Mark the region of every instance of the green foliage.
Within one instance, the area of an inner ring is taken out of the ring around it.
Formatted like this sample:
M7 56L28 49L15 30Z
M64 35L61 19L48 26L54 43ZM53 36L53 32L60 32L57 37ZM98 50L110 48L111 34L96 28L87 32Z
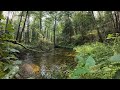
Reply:
M10 31L8 32L13 32L14 31L13 26L12 24L7 24L7 26L6 30Z
M89 55L90 55L95 59L97 64L101 62L103 62L109 59L109 57L113 55L114 53L112 49L111 48L113 47L109 46L106 46L106 45L102 43L97 42L95 43L89 44L89 43L84 45L75 47L74 50L79 53L77 54L85 58L86 60Z
M11 54L10 55L4 58L4 59L9 60L13 59L11 60L17 60L18 59L15 55Z
M78 63L74 70L72 71L70 71L69 76L69 78L74 79L112 79L116 74L116 70L117 72L120 68L120 66L119 62L115 63L111 62L113 63L110 63L106 62L95 65L95 60L90 56L89 56L85 63L85 65L84 63L81 67L81 63L83 63L78 61ZM81 59L81 58L80 56L79 60L82 60L83 60L83 58Z
M108 34L107 39L115 38L113 34Z
M85 67L90 67L95 65L95 61L90 55L86 61Z
M91 13L87 12L89 13L85 12L78 11L80 12L75 12L73 19L73 23L75 31L76 31L76 34L79 34L77 32L81 32L79 33L82 34L84 36L87 32L93 28L93 23L90 22L93 22L93 15L92 17Z
M0 78L5 79L13 79L13 78L15 75L19 70L19 66L18 65L22 64L22 61L18 60L14 61L11 61L8 63L3 62L5 63L1 62L0 63Z
M119 73L115 73L119 70L120 70L120 65L119 63L120 59L120 55L118 54L114 54L114 49L110 49L114 47L112 46L106 45L101 43L96 42L96 43L81 45L83 46L78 46L73 49L77 51L75 52L79 52L78 53L76 57L76 59L78 63L76 67L73 71L71 71L69 76L70 78L87 79L106 79L119 78ZM88 68L90 65L91 67L88 70ZM88 67L84 67L86 66L88 65ZM87 72L86 70L87 68ZM82 61L79 61L80 60ZM75 71L76 70L78 71Z
M22 64L22 61L18 60L14 61L13 60L13 65L18 65Z
M88 60L86 60L80 56L78 55L77 54L76 58L78 61L78 63L74 70L72 71L71 72L69 76L69 77L73 79L77 79L81 78L81 76L85 74L90 73L92 72L91 67L94 67L95 65L95 60L90 56L86 59Z
M119 64L120 60L120 54L115 54L114 56L110 57L109 61L114 62L118 62Z
M0 11L0 19L4 19L4 17L2 13L2 11Z
M120 38L119 33L114 33L116 34L108 34L107 39L111 39L114 40L110 42L113 42L113 46L112 49L114 52L114 54L119 54L120 52Z
M85 64L85 62L84 58L78 55L76 55L75 60L79 62L81 64Z
M15 53L15 52L20 53L20 51L16 49L12 48L13 49L9 48L8 49L9 51Z
M11 66L13 67L9 67L11 68L10 72L3 77L1 78L4 79L12 79L19 70L19 67L17 66Z

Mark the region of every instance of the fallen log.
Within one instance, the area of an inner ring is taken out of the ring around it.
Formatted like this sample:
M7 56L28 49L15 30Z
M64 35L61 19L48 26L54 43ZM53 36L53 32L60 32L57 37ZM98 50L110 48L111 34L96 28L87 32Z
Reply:
M19 45L26 49L30 51L41 53L42 52L46 52L44 51L40 51L32 49L29 48L18 42L14 40L1 40L4 41L8 42Z

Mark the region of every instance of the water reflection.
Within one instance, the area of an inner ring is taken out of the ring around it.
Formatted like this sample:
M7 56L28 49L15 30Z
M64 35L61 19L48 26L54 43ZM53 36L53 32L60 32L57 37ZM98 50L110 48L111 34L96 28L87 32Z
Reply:
M30 55L32 54L27 54L25 60L26 63L32 63L39 66L40 68L40 76L42 76L42 78L49 79L60 79L58 78L62 79L67 78L66 75L63 74L66 74L68 71L68 67L69 69L74 67L76 66L76 62L74 60L75 52L70 50L62 49L54 49L56 50L50 53L39 53L32 55L34 54Z

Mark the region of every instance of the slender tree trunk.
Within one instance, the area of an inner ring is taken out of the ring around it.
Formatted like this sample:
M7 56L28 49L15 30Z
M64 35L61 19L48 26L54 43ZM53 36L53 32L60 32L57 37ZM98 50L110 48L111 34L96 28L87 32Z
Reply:
M103 38L105 38L106 35L106 31L105 28L103 26L100 26L102 28L101 33L100 32L98 32L101 35L100 37L101 37L101 42L103 42L104 41ZM103 21L102 17L99 11L98 11L99 17L100 17L100 21L101 21L100 24L101 24L101 22L105 22ZM101 34L101 33L103 33ZM98 28L99 29L99 28Z
M47 30L47 37L49 41L49 30Z
M116 29L115 18L114 20L114 15L111 10L111 19L113 24L114 30L113 32L115 33Z
M116 33L117 33L119 28L118 19L117 11L116 10L114 14L115 16L115 20L116 24L115 22L116 26Z
M118 11L118 33L120 33L120 11Z
M30 14L28 14L27 27L27 43L31 43L30 42L29 38L30 40L29 34L30 30L29 29L30 23L30 19L29 21Z
M114 11L113 15L114 19L115 27L115 33L120 33L120 12L118 11Z
M0 16L2 16L2 11L0 11ZM0 30L2 30L2 27L0 27ZM1 18L0 20L0 24L1 24ZM0 26L1 26L2 25L0 25Z
M36 41L35 40L35 28L32 27L32 42ZM35 26L36 17L33 22Z
M39 14L40 14L40 18L38 19L40 19L40 23L39 28L40 26L40 32L42 29L42 11L40 11Z
M54 42L54 48L56 46L55 41L55 37L56 25L56 16L55 14L54 25L54 31L53 29L54 33L54 38L53 36Z
M97 23L95 19L93 11L92 10L93 21L94 25L94 29L96 26L97 28L96 27L99 38L99 41L102 42L103 42L103 39L101 34L99 30L99 26L98 28L97 26L96 22Z
M20 31L20 27L22 20L23 15L23 11L22 10L19 23L17 32L16 41L18 40Z
M9 17L10 11L8 11L8 15L6 21L5 29L5 33L8 33L7 28L9 21Z
M15 12L14 14L14 12L10 12L12 13L12 17L10 21L10 23L11 25L14 17Z
M24 32L26 22L28 14L28 12L27 10L25 19L24 24L22 30L20 34L19 42L21 42L23 32Z

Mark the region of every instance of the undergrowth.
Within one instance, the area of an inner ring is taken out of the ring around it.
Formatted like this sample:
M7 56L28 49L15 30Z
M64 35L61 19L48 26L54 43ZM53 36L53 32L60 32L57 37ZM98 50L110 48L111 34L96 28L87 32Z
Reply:
M112 79L117 77L117 79L120 78L120 75L117 74L118 70L119 72L120 66L120 53L119 55L120 48L119 50L118 46L120 46L120 44L117 44L118 42L114 42L114 45L105 45L104 43L96 42L94 43L88 43L84 45L75 47L74 50L78 53L75 58L75 59L78 63L76 67L75 66L74 70L71 70L69 74L69 78L74 79ZM117 45L117 49L116 51L116 46Z

